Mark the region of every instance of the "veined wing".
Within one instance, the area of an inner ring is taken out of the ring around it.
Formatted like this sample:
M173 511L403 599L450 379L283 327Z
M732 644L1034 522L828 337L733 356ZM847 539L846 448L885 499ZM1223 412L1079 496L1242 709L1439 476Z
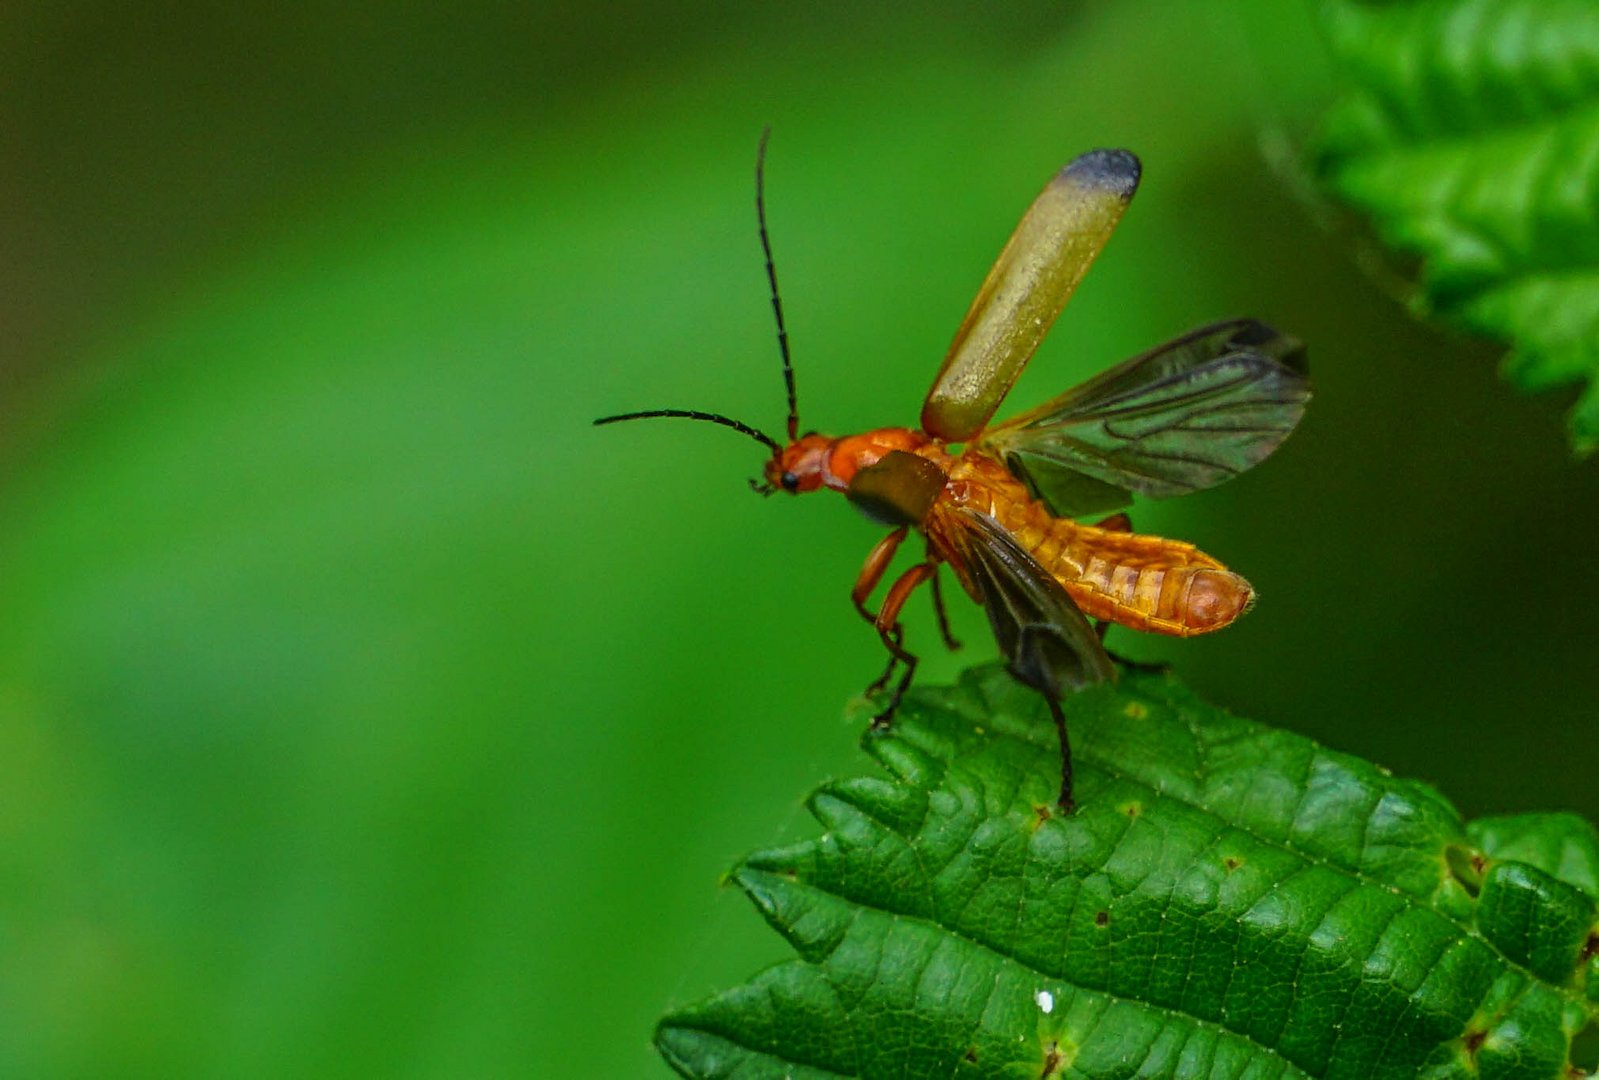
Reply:
M934 507L929 532L945 542L963 578L975 588L987 614L996 639L1013 675L1021 682L1058 700L1068 692L1115 677L1116 671L1092 627L1059 583L993 518L967 507L953 508L940 505Z
M958 331L924 403L921 421L926 432L951 442L966 442L981 431L1018 377L1114 229L1139 184L1139 160L1127 150L1100 149L1078 156L1056 175L1028 209L986 277Z
M1310 394L1304 351L1300 343L1255 320L1244 319L1208 326L1122 363L1041 406L985 432L976 445L999 456L1057 516L1075 516L1124 507L1133 493L1162 498L1210 487L1244 471L1270 454L1297 425Z

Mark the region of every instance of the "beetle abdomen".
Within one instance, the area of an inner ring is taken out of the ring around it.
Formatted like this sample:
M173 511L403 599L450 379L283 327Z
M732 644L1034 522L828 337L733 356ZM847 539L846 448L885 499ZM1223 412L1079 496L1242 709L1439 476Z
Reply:
M1245 580L1187 542L1096 527L1053 516L1012 477L979 464L969 454L957 459L967 466L954 475L966 483L967 502L991 514L1060 583L1086 615L1141 630L1177 636L1190 636L1218 630L1235 620L1252 602L1253 590Z
M1079 526L1074 551L1063 553L1050 569L1085 613L1138 629L1187 637L1220 629L1235 620L1252 603L1253 591L1244 579L1188 545L1149 537L1140 538L1190 549L1186 552L1164 552L1149 560L1126 557L1112 546L1108 549L1095 542L1104 531ZM1174 565L1183 554L1189 558L1186 565Z

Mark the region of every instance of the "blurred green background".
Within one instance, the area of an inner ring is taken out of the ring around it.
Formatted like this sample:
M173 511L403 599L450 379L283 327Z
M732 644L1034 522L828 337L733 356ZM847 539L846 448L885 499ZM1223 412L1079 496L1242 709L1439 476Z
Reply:
M1299 435L1256 473L1206 495L1136 509L1138 526L1192 538L1255 581L1259 606L1228 634L1184 643L1112 633L1114 649L1164 661L1218 703L1435 781L1468 812L1599 808L1591 764L1599 467L1567 457L1557 396L1519 400L1494 377L1495 348L1412 323L1350 224L1306 194L1293 165L1333 87L1306 4L1250 0L766 7L736 3L239 6L73 2L7 4L0 25L0 1068L4 1076L665 1076L648 1043L654 1016L783 956L782 944L716 882L739 852L804 830L803 794L824 776L864 768L844 705L881 666L877 642L849 608L848 585L877 532L835 498L755 500L743 486L762 461L749 441L700 424L590 428L607 411L687 405L781 427L781 386L752 212L752 159L761 126L774 125L767 194L807 425L838 432L912 421L950 335L1013 222L1055 168L1087 147L1126 144L1144 157L1145 185L1121 230L1010 401L1016 410L1194 324L1252 313L1308 340L1319 394ZM960 601L963 655L941 655L923 601L910 624L932 683L994 653L980 611Z

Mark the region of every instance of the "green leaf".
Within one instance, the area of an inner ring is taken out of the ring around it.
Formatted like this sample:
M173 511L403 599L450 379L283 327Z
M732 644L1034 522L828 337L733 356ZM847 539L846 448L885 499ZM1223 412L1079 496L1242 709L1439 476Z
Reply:
M1452 324L1511 344L1503 373L1527 391L1588 383L1569 416L1570 438L1580 453L1599 447L1599 7L1590 0L1423 0L1380 4L1351 0L1323 0L1322 23L1348 89L1326 118L1318 170L1331 192L1368 214L1385 243L1424 260L1418 305Z
M1431 787L1207 705L1170 676L1134 673L1069 698L1081 810L1065 817L1052 807L1059 753L1043 703L994 666L969 671L956 687L912 694L889 733L868 733L864 746L892 775L829 782L809 802L824 831L818 839L748 856L730 877L799 954L735 989L666 1016L656 1034L660 1052L685 1077L1111 1077L1552 1078L1568 1077L1571 1039L1593 1021L1596 835L1566 815L1493 819L1471 829Z

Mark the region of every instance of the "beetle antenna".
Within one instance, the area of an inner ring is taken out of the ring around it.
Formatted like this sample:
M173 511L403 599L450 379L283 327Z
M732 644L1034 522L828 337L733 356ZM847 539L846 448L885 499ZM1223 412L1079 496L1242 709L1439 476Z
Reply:
M723 415L691 410L667 409L620 414L599 418L593 422L596 426L637 419L663 417L672 417L711 422L722 426L731 428L762 443L780 454L783 447L768 435L746 424Z
M771 129L769 125L763 129L759 144L756 168L756 201L760 237L765 257L765 264L771 291L771 299L776 322L788 403L787 431L791 442L798 437L797 397L792 363L766 218L764 194L764 163Z

